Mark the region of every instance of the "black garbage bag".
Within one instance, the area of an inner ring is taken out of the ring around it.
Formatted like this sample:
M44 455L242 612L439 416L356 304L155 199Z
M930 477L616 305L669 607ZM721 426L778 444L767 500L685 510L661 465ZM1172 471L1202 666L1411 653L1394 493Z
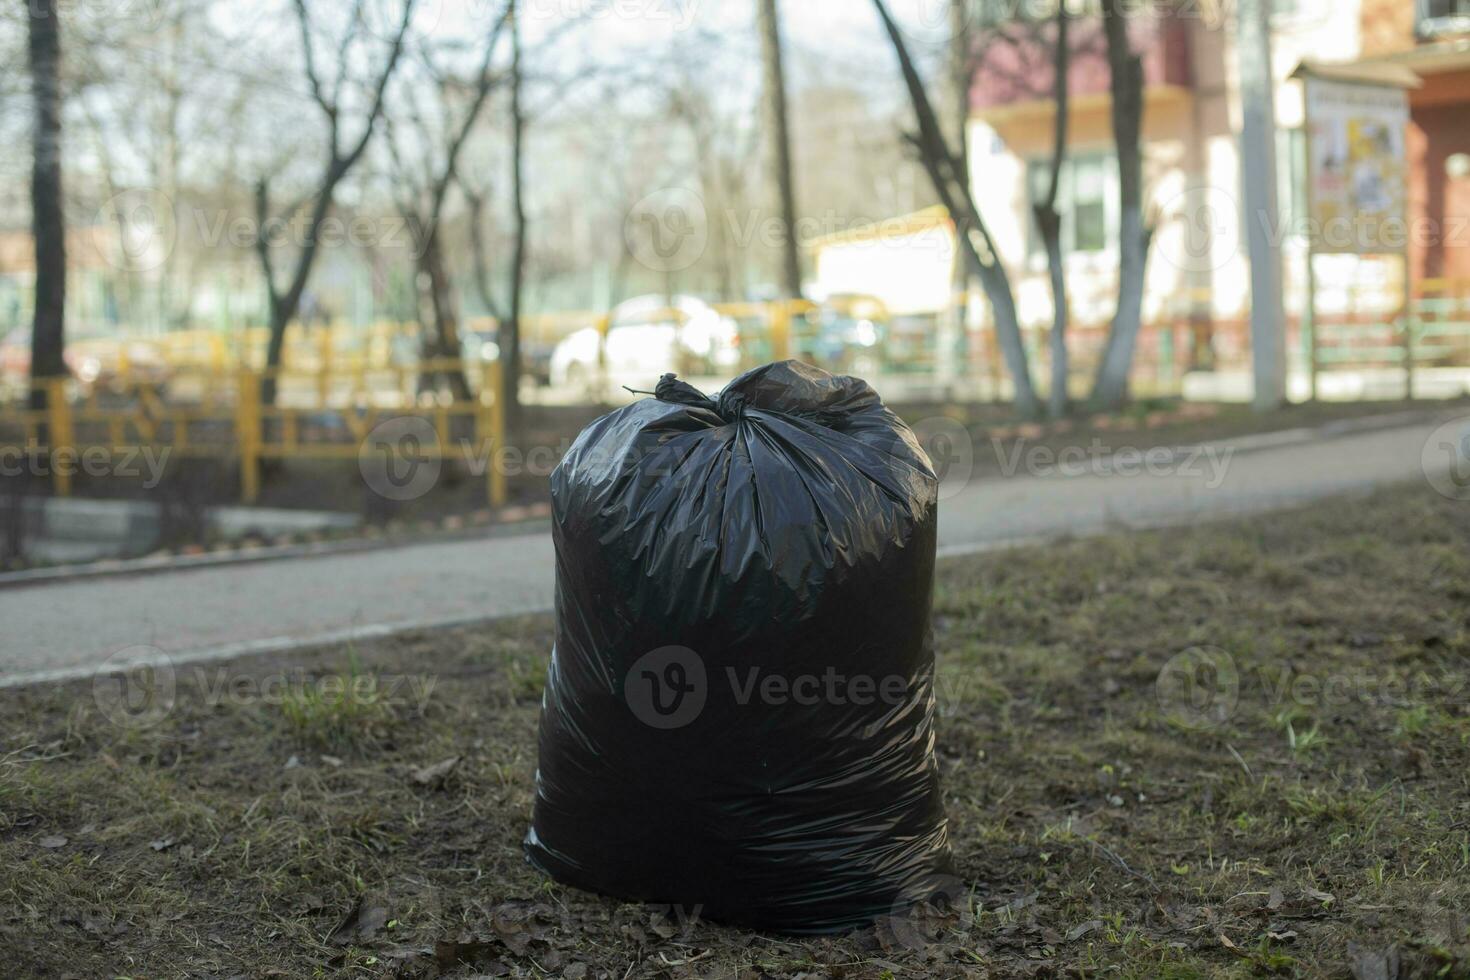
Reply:
M913 434L865 382L786 360L742 374L713 399L665 374L655 396L616 410L585 429L551 477L556 557L556 637L544 693L533 821L524 846L530 862L563 883L615 896L694 908L701 917L790 933L832 932L858 927L932 897L954 879L934 753L933 653L929 621L936 541L936 476Z

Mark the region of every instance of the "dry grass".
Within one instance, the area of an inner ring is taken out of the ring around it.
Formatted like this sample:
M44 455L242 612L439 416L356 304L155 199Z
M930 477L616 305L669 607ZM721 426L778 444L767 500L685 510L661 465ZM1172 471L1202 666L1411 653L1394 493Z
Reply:
M944 564L935 612L942 692L938 750L965 896L957 909L848 936L798 941L729 929L565 889L535 874L520 858L535 765L534 728L551 624L535 617L318 653L291 661L178 668L170 710L120 704L89 684L4 693L0 706L0 947L8 976L250 977L509 976L625 977L1218 976L1470 976L1470 511L1417 487L1227 526L1067 543ZM1218 686L1189 690L1167 664L1212 666ZM1238 701L1204 696L1226 690L1233 665Z

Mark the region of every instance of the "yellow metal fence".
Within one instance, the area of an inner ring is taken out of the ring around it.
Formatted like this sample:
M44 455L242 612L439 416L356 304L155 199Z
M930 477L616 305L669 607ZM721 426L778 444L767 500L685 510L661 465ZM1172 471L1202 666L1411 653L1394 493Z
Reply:
M498 507L507 500L505 472L493 459L506 443L502 375L496 362L463 363L453 359L422 363L411 370L415 376L471 369L469 398L436 393L406 403L382 397L367 369L336 376L327 371L286 368L265 372L241 368L231 372L201 372L195 397L164 397L153 383L135 382L128 391L82 389L72 377L41 379L35 385L45 393L45 409L15 408L0 416L0 448L45 459L55 493L69 496L79 461L91 454L113 459L151 450L176 456L235 460L239 466L241 499L253 503L260 494L262 462L273 459L360 460L375 427L390 418L412 416L426 420L434 438L387 448L417 459L462 459L484 466L487 502ZM274 382L278 400L268 404L262 397L264 386ZM295 386L318 397L282 399ZM186 372L171 382L191 380Z

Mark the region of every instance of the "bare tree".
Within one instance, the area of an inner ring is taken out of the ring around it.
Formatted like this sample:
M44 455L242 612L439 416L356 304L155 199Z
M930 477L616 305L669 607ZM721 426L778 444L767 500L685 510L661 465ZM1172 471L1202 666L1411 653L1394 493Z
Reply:
M385 117L389 131L387 143L393 162L393 182L397 207L413 235L422 320L428 328L423 339L422 354L429 359L458 359L460 350L458 298L446 260L442 232L445 207L451 187L457 182L459 157L499 78L492 68L500 37L511 11L508 3L483 41L483 53L473 74L464 80L436 63L434 51L427 47L420 51L420 60L432 89L438 112L438 122L431 121L416 92L409 88L398 102L405 109L406 123L400 126L391 115ZM470 392L463 370L435 370L425 374L444 376L455 398L467 401ZM412 136L408 147L400 147L395 135L405 130ZM456 117L454 103L462 99L467 102Z
M990 302L997 339L1012 380L1014 406L1023 417L1035 417L1039 406L1020 333L1018 317L1009 277L1000 262L991 237L977 209L968 182L939 125L934 109L898 28L882 0L873 0L899 61L919 129L912 139L936 192L954 220L957 243L983 287Z
M511 135L511 204L513 227L513 241L506 315L499 332L499 339L502 379L501 390L505 400L504 416L507 432L519 433L520 415L519 384L521 373L521 321L527 254L527 226L524 189L524 148L526 125L526 112L524 99L525 73L523 64L522 35L516 0L510 0L511 23L510 113Z
M802 293L801 271L796 233L796 207L792 171L791 148L787 103L776 0L758 0L758 14L763 70L763 95L767 118L767 136L771 143L771 167L778 194L782 223L782 248L781 287L786 298L799 298Z
M968 136L971 91L977 67L975 36L972 26L971 0L950 0L948 12L950 23L949 56L949 77L955 159L968 184L970 171ZM951 286L952 292L950 314L957 329L963 331L967 321L968 299L972 278L968 263L958 260L954 264Z
M744 106L726 108L719 98L721 86L730 84L727 77L712 70L712 63L720 51L720 37L712 34L681 38L670 52L667 74L668 116L682 125L692 150L693 165L708 217L709 250L715 295L727 300L739 300L745 297L747 257L735 230L733 216L747 212L746 175L757 158L761 128ZM681 173L689 170L682 158L674 164ZM780 244L784 254L790 236L785 236Z
M1058 1L1055 21L1054 56L1054 109L1053 150L1049 166L1047 188L1042 198L1033 205L1033 212L1047 257L1053 304L1053 321L1050 339L1051 363L1051 380L1049 396L1049 414L1055 418L1065 415L1068 409L1068 385L1069 362L1066 340L1068 306L1061 241L1061 216L1056 209L1062 169L1066 154L1068 123L1068 74L1070 67L1067 4Z
M187 323L204 253L184 238L194 228L178 219L178 208L198 187L189 182L188 165L223 139L215 120L232 118L229 88L245 88L233 75L217 70L222 42L210 21L210 0L156 0L145 19L82 13L68 23L68 75L72 102L80 116L96 164L88 168L94 176L73 190L73 205L97 206L91 195L103 196L118 238L110 256L116 268L109 280L122 322L136 328L151 324L160 330Z
M1094 382L1090 403L1094 410L1114 410L1126 401L1133 354L1141 323L1145 270L1153 229L1146 221L1143 208L1141 130L1143 111L1143 69L1141 56L1133 51L1128 37L1127 18L1136 7L1127 0L1104 0L1102 14L1111 79L1111 119L1118 160L1120 202L1119 275L1117 307Z
M56 0L29 0L29 52L34 108L33 154L31 197L36 272L30 371L32 382L64 375L64 321L66 282L66 258L61 156L62 136L60 73L61 54L59 13ZM33 383L29 402L34 409L46 408L45 389Z
M368 81L368 107L356 140L348 138L343 132L344 96L353 64L352 49L364 30L362 0L357 0L337 51L337 74L329 87L318 70L316 54L317 43L306 0L295 0L294 6L304 55L305 71L311 97L320 110L327 127L328 154L325 166L313 190L303 199L289 206L278 220L271 211L269 180L263 177L257 184L255 198L257 226L256 248L266 286L269 306L269 334L266 368L269 372L280 366L286 328L297 311L317 253L322 226L331 208L336 188L360 160L383 113L385 94L401 56L415 0L403 0L402 15L383 61ZM272 228L304 209L309 213L294 264L284 287L277 280L270 241ZM272 375L262 385L262 401L269 405L275 401L276 380Z

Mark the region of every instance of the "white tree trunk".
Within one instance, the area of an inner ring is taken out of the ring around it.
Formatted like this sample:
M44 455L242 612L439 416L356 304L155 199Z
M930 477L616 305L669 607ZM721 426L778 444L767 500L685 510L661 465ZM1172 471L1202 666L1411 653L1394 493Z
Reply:
M1270 0L1239 0L1237 7L1239 19L1237 43L1243 121L1241 141L1241 160L1251 286L1251 330L1254 391L1253 405L1259 412L1275 409L1285 401L1286 387L1282 260L1276 231L1279 225L1275 140L1274 87L1271 68L1269 23Z

